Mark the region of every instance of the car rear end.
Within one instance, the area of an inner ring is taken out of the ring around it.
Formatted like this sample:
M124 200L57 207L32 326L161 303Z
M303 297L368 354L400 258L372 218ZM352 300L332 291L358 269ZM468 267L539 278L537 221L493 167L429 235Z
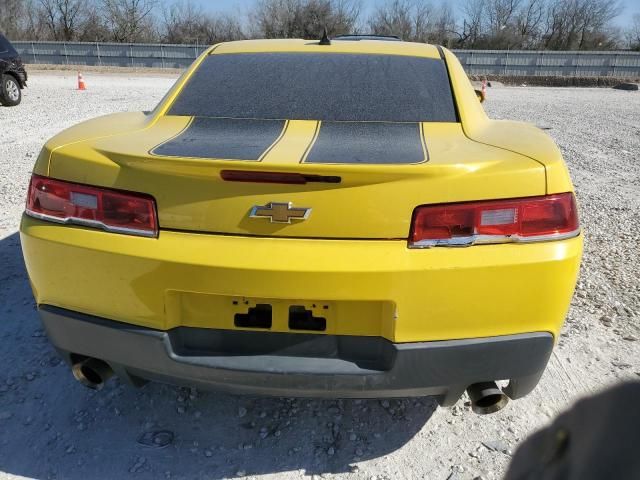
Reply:
M542 374L567 311L579 265L581 240L571 183L556 181L557 191L549 191L549 170L536 158L468 138L445 55L435 47L397 42L336 42L326 47L290 41L224 43L202 56L151 115L127 114L95 120L64 133L46 145L35 168L21 230L25 260L39 309L50 338L85 383L97 387L111 370L134 383L148 379L248 393L288 396L376 397L436 395L444 405L453 403L469 385L509 379L508 394L515 399L531 391Z

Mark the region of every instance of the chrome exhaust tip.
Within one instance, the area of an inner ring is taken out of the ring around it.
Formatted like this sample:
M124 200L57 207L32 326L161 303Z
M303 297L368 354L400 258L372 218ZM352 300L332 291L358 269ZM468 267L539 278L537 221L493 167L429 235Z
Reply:
M113 375L113 371L107 363L101 360L93 358L88 358L80 362L73 364L72 369L73 376L83 385L91 389L100 390L108 379Z
M497 412L505 407L510 399L500 389L495 382L483 382L479 383L473 384L467 388L467 392L470 398L473 412L482 415L489 414Z

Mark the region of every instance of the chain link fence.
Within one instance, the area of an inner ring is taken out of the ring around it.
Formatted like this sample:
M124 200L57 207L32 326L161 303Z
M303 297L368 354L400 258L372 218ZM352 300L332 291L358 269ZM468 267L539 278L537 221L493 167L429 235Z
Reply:
M535 51L515 50L511 51L497 50L453 50L469 75L512 76L608 77L631 78L640 77L640 52L616 51ZM194 59L209 46L203 45L144 44L66 42L26 42L18 41L13 43L25 63L69 65L111 66L118 67L187 68Z

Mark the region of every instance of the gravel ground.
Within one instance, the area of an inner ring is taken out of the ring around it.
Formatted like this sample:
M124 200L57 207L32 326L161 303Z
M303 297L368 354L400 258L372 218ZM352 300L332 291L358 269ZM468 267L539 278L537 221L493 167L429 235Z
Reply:
M86 74L88 92L76 92L73 72L33 74L20 108L0 108L0 158L3 164L0 186L0 365L0 479L31 478L97 479L126 478L155 479L247 477L288 479L309 476L326 478L387 479L423 478L448 480L501 478L518 443L580 397L626 379L640 377L640 283L640 179L637 154L640 150L640 94L606 89L490 88L486 109L495 118L521 119L548 129L564 153L577 188L586 240L583 268L568 320L543 380L534 393L491 416L474 415L463 397L453 409L439 409L431 399L376 401L328 401L242 397L153 384L137 390L113 381L101 392L90 391L77 384L51 348L39 323L23 265L17 231L30 170L43 142L62 129L83 120L110 112L151 109L175 79L169 76Z

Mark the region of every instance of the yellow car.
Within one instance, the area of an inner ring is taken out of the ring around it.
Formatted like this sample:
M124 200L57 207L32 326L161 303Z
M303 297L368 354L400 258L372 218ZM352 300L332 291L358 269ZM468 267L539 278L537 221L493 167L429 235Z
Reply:
M468 387L476 411L491 412L532 391L544 370L568 310L579 267L582 244L573 187L558 148L545 133L526 123L489 120L458 60L448 49L430 45L369 38L349 37L324 41L288 40L239 41L214 45L197 59L152 112L112 114L76 125L47 141L35 164L21 229L23 251L36 302L49 338L83 384L98 389L112 373L136 385L150 380L262 395L330 397L373 397L436 396L442 405L452 405ZM501 390L497 380L509 380Z

